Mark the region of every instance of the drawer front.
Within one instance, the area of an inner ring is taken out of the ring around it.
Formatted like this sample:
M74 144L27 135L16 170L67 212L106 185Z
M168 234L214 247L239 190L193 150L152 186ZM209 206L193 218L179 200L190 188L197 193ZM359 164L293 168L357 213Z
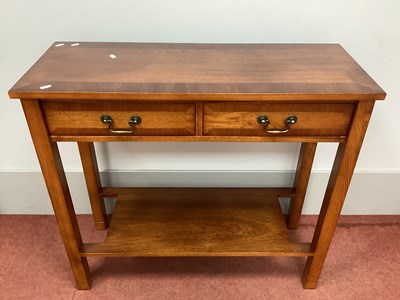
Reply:
M42 108L50 135L78 136L134 135L145 136L179 136L194 135L195 131L195 104L165 103L143 103L121 102L109 103L105 101L81 102L77 103L64 101L42 101ZM101 116L106 116L109 121L108 123L101 120ZM137 123L128 123L134 115Z
M269 136L273 135L292 136L346 136L352 117L354 106L353 104L278 104L253 103L212 103L204 105L204 125L203 127L204 135L211 136ZM290 123L286 122L291 116L295 116ZM263 116L260 121L259 116Z

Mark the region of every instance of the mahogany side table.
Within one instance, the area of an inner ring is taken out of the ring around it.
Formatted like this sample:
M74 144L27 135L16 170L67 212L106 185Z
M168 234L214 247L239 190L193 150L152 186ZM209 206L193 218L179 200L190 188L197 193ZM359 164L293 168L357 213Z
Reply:
M368 125L375 101L385 99L385 93L339 44L187 44L56 42L9 91L10 98L20 98L78 289L89 289L91 280L87 257L93 256L308 256L302 279L304 288L316 287L338 220ZM293 186L288 188L122 188L101 186L93 142L135 142L168 141L191 142L301 142L298 166ZM338 142L338 148L313 238L309 243L298 243L289 240L288 229L298 228L316 147L319 142ZM77 142L81 158L96 229L109 231L103 243L83 243L57 145L57 142ZM278 203L278 197L290 197L290 213L284 217ZM104 198L117 198L110 222L105 210Z

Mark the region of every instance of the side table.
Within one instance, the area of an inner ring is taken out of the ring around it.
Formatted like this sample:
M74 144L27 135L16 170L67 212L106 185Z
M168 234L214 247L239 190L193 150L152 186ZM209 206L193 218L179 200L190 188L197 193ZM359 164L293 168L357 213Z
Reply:
M183 44L56 42L9 91L10 98L20 98L78 289L89 289L91 280L87 257L93 256L308 256L302 279L304 288L316 287L337 223L368 125L375 101L385 99L385 93L339 44ZM122 188L101 186L93 142L113 142L117 141L132 142L170 141L189 142L301 142L298 166L293 187L285 188ZM319 142L335 142L339 144L313 238L309 243L291 242L287 231L298 227L316 148ZM104 243L83 243L57 145L57 142L77 142L81 158L96 229L109 231ZM110 224L105 209L104 198L117 198ZM278 197L290 197L290 213L284 217L278 203Z

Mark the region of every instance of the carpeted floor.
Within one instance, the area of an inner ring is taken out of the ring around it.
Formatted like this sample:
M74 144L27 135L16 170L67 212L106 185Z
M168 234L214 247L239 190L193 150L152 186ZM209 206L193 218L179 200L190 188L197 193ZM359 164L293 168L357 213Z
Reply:
M93 277L92 289L88 291L79 291L74 288L74 282L54 217L50 216L14 216L0 215L0 299L186 299L368 299L400 299L400 216L345 216L341 217L317 290L303 290L300 279L306 258L265 257L229 258L93 258L89 259ZM78 216L84 241L96 241L103 239L104 233L95 231L90 215ZM307 216L302 218L302 226L295 234L297 239L309 241L315 225L316 217Z

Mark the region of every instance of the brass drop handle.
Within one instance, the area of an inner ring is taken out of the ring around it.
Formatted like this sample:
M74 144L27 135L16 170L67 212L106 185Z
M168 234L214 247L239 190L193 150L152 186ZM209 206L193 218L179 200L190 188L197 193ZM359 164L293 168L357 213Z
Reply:
M140 124L142 121L141 117L137 115L132 116L128 122L128 123L131 127L131 129L116 129L112 128L113 121L111 116L109 115L102 115L100 118L101 122L108 125L108 128L111 133L118 134L128 134L132 133L135 128L135 126Z
M289 132L290 128L291 130L291 125L295 124L297 121L297 116L293 115L288 116L286 120L285 121L286 128L284 129L268 129L268 127L270 123L270 121L266 115L259 115L257 118L257 122L262 125L264 125L264 129L265 129L267 133L274 134L283 134Z

